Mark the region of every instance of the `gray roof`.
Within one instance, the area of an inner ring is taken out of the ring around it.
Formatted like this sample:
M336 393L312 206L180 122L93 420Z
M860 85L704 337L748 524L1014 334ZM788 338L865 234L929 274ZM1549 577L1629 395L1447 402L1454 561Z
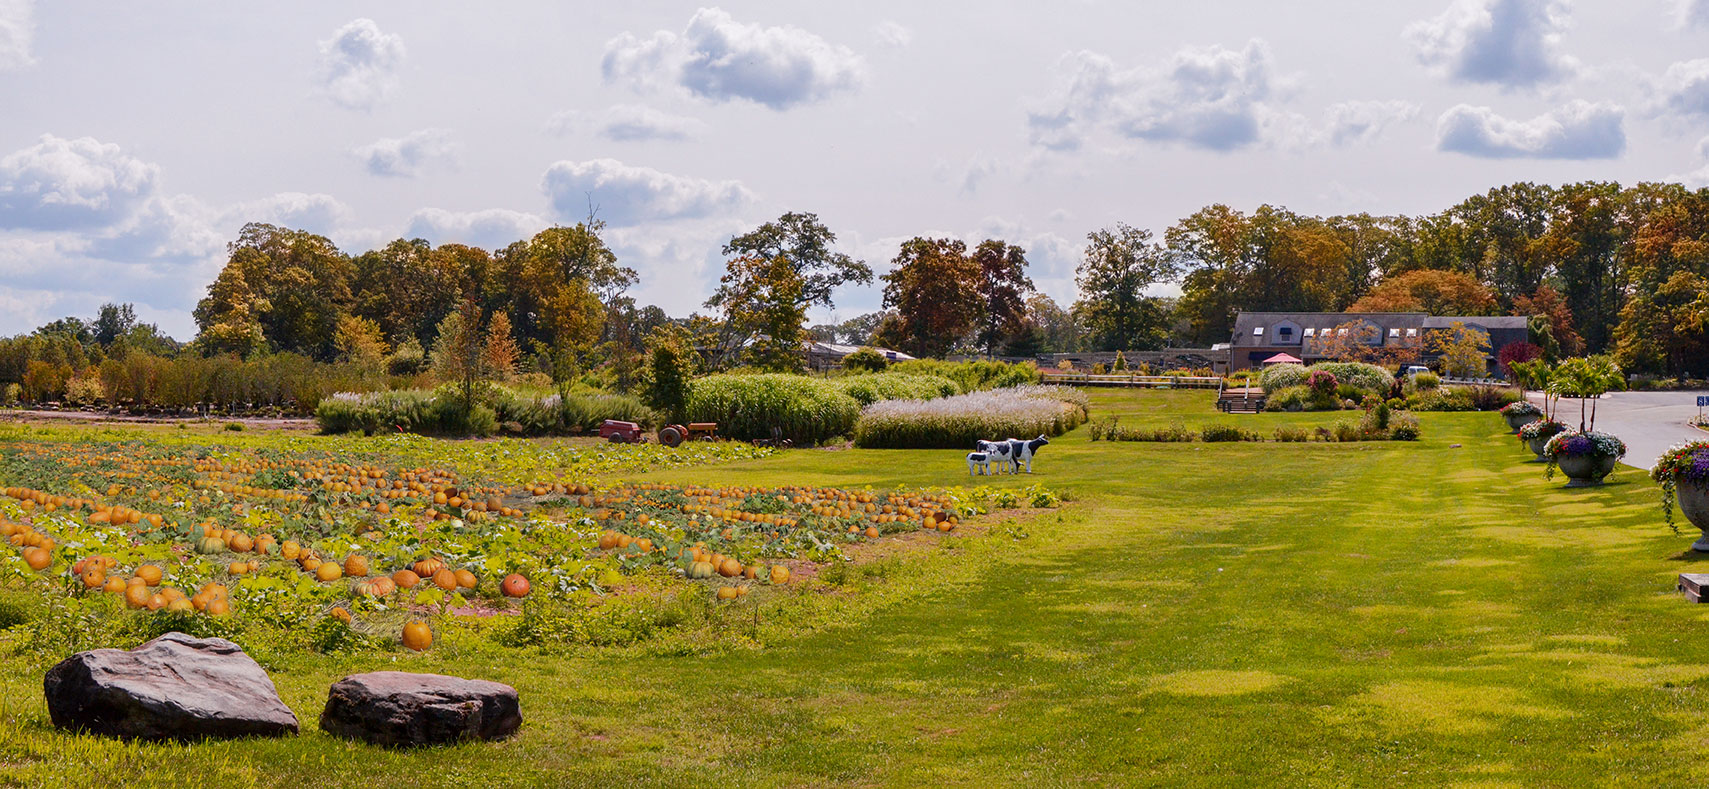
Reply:
M1304 329L1322 330L1361 320L1375 324L1386 335L1388 329L1447 329L1456 321L1490 330L1523 330L1527 328L1527 318L1522 316L1433 316L1420 312L1351 313L1347 312L1239 312L1233 329L1232 344L1234 348L1251 347L1300 346ZM1286 323L1296 324L1300 330L1290 342L1277 342L1275 327ZM1253 334L1258 327L1264 327L1263 335Z
M1440 329L1450 328L1452 323L1457 321L1469 325L1481 326L1486 329L1528 329L1528 318L1524 316L1464 316L1460 317L1427 317L1424 321L1423 328Z

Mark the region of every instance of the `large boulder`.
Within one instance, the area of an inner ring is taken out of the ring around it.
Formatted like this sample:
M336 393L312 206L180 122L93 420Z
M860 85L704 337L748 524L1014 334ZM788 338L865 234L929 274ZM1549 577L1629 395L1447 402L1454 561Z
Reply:
M498 740L514 734L522 722L516 689L500 683L438 675L388 671L351 675L331 686L328 702L319 722L322 729L332 734L382 745L433 745L469 740Z
M200 639L173 631L132 650L101 649L77 653L49 669L43 681L50 718L57 727L131 739L162 740L278 736L298 733L298 719L282 701L266 672L236 644L220 638Z

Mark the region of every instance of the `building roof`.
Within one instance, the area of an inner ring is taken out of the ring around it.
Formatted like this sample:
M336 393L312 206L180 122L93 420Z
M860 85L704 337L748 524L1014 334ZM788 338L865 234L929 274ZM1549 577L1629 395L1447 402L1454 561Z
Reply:
M1301 363L1302 360L1284 352L1280 352L1262 361L1265 364Z
M1447 329L1456 321L1488 330L1525 330L1529 320L1522 316L1433 316L1419 312L1246 312L1237 313L1231 344L1233 348L1272 347L1279 345L1301 345L1306 330L1317 332L1358 321L1367 321L1382 330L1397 329ZM1290 322L1300 329L1289 341L1277 342L1274 328ZM1255 333L1261 327L1264 333Z
M1424 323L1424 328L1437 329L1445 329L1450 328L1453 322L1461 322L1467 325L1478 326L1487 329L1528 329L1528 318L1524 316L1463 316L1461 317L1426 317Z
M915 358L905 353L880 347L848 345L815 341L809 341L807 345L809 353L813 353L843 357L858 351L862 347L871 347L882 356L891 361L902 361L911 360Z

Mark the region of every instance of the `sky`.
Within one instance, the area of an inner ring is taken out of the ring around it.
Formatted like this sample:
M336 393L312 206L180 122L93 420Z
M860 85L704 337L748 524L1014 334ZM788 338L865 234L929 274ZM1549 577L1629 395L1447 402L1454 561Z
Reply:
M0 334L20 333L63 315L91 317L102 302L134 302L139 316L184 341L196 333L191 314L244 222L266 221L325 234L353 255L400 237L500 247L552 225L599 217L620 260L641 274L634 296L680 317L700 307L723 271L722 242L787 211L815 212L838 236L839 247L884 271L906 237L1002 238L1027 248L1035 285L1064 305L1075 300L1074 271L1086 233L1121 221L1156 233L1209 203L1249 211L1267 202L1304 213L1424 214L1511 181L1709 181L1709 0L1468 0L1386 3L1352 0L1134 2L586 3L295 2L267 4L0 0ZM845 319L881 306L881 284L846 287L814 320Z

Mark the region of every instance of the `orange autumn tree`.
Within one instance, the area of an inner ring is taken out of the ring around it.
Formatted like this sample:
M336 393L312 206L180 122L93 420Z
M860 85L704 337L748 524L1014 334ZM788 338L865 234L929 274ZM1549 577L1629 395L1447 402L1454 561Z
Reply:
M1420 344L1417 336L1390 337L1387 344L1382 343L1382 329L1367 321L1355 320L1337 326L1321 333L1314 339L1311 348L1313 352L1334 361L1347 362L1359 362L1381 365L1402 365L1414 363L1419 359Z

